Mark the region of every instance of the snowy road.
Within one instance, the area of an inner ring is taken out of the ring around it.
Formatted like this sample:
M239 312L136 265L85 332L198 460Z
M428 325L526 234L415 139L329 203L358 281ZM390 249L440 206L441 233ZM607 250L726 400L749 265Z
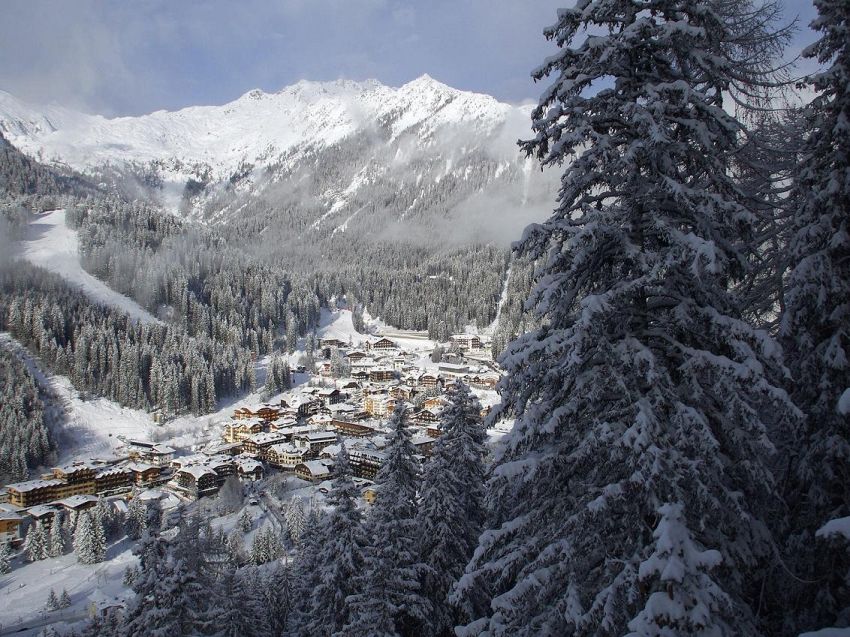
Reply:
M55 210L37 215L29 225L27 237L22 243L22 256L30 262L57 274L73 285L77 286L91 299L101 304L114 307L128 314L134 319L147 323L160 321L131 299L116 292L84 270L80 262L77 231L67 227L65 210Z

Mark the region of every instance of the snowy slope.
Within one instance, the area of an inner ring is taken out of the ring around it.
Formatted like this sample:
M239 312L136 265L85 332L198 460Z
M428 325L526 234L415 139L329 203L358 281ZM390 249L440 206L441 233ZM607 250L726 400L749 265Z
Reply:
M40 215L29 224L27 239L22 242L22 255L27 260L61 276L73 285L77 286L90 298L98 303L114 307L128 314L134 319L145 323L158 322L157 319L131 299L116 292L84 270L80 262L77 232L67 226L65 210L54 210Z

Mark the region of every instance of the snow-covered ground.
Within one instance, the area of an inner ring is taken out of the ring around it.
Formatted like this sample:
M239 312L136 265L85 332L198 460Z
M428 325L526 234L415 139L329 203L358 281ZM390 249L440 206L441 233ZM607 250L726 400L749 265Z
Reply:
M72 553L60 557L16 565L10 573L0 576L0 634L37 634L42 625L78 622L86 618L92 598L109 599L129 597L132 593L123 584L124 570L138 559L131 554L132 542L125 538L107 548L107 562L91 565L78 564L76 555ZM60 611L46 612L45 605L51 588L59 597L64 589L71 597L72 607ZM18 631L22 627L33 626L31 631Z
M27 238L21 244L22 256L29 261L59 275L72 284L80 288L89 298L98 303L114 307L130 315L133 319L145 322L159 322L156 318L131 299L116 292L84 270L80 262L78 237L76 231L67 226L65 210L55 210L40 214L29 224Z

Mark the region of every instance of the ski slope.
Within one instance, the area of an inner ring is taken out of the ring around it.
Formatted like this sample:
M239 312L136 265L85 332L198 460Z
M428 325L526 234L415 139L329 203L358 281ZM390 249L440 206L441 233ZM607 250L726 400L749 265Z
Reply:
M22 255L27 261L57 274L73 285L81 289L85 295L97 303L113 307L127 314L135 320L145 323L159 323L156 318L130 298L116 292L84 270L80 262L78 237L76 231L67 226L65 210L54 210L36 216L29 226L27 237L22 243Z

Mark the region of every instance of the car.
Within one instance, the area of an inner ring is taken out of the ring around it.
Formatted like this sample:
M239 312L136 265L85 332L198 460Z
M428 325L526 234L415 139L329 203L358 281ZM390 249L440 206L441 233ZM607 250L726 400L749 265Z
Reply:
M255 506L259 505L259 501L255 498L251 498L249 501L249 505L254 506Z

